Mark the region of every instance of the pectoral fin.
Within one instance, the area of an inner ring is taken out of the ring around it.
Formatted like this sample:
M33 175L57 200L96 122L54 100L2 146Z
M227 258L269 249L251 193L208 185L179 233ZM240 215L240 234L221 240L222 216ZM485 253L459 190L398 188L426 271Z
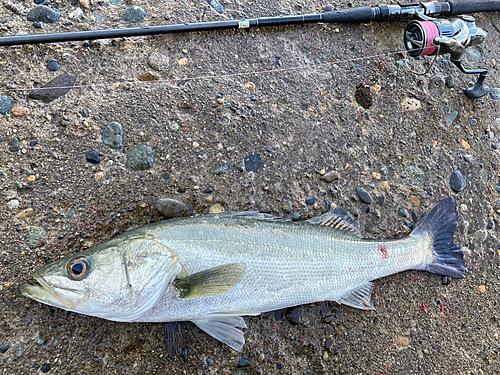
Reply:
M181 279L174 280L173 284L179 291L179 297L185 299L191 299L209 297L218 295L228 291L240 282L245 268L245 265L241 263L234 263L216 267L193 274Z
M242 351L245 341L243 332L237 328L246 328L246 324L242 317L238 316L239 317L217 318L210 318L195 320L191 321L208 334L218 340L226 344L236 351Z
M373 284L370 282L352 291L345 296L338 300L337 301L338 303L365 310L375 310L375 309L371 301L371 293Z

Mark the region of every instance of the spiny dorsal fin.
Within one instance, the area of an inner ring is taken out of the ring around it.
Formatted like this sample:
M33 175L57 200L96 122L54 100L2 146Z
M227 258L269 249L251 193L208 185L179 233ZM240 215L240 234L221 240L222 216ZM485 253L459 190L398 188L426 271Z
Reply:
M215 296L224 293L239 283L242 277L245 265L240 263L234 263L216 267L193 274L181 279L177 279L172 283L179 291L179 297L185 299L201 298Z
M352 291L348 294L337 301L338 303L365 310L375 310L375 309L371 301L371 295L373 283L369 282Z
M325 226L352 233L356 235L361 238L363 238L361 231L357 223L352 216L346 213L338 207L320 216L308 220L309 223L313 224L317 224Z

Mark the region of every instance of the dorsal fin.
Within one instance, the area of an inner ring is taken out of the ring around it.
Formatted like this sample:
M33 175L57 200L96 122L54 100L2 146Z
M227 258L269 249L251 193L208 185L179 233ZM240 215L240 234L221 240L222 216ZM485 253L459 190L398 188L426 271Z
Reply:
M317 224L352 233L361 238L363 238L362 233L357 223L352 216L346 213L339 208L335 208L335 209L307 221L312 224Z

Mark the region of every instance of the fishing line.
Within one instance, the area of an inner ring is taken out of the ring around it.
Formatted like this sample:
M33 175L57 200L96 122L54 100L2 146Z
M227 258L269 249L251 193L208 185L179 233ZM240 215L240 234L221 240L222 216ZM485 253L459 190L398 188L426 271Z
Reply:
M122 85L147 85L167 83L173 83L177 82L182 83L181 86L191 81L198 81L216 79L226 79L235 77L256 76L266 74L272 74L305 69L320 68L328 67L334 65L366 60L370 60L380 58L385 58L393 55L404 54L409 51L405 49L399 51L387 52L380 54L347 59L324 63L300 65L293 67L273 69L259 70L217 75L208 75L191 77L159 79L152 81L119 81L111 83L101 83L85 84L69 86L34 87L28 88L0 89L0 93L19 92L38 90L76 89L78 88L113 87L118 87Z

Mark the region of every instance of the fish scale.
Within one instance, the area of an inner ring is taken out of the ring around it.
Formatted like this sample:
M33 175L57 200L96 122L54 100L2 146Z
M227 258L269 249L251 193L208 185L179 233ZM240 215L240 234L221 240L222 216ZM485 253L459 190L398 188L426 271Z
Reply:
M145 314L137 321L174 321L184 319L188 320L215 313L234 313L243 312L255 314L290 306L325 300L338 300L348 292L375 279L415 267L425 262L424 244L419 244L420 239L409 238L394 241L368 240L327 227L306 223L280 222L254 219L234 218L223 216L213 216L166 222L159 232L154 228L156 240L173 250L190 274L223 264L244 263L246 267L240 284L222 295L192 300L178 299L176 289L170 288L154 309ZM380 243L385 245L390 258L384 260L377 250ZM270 291L273 285L281 285L287 281L288 287L280 290Z

